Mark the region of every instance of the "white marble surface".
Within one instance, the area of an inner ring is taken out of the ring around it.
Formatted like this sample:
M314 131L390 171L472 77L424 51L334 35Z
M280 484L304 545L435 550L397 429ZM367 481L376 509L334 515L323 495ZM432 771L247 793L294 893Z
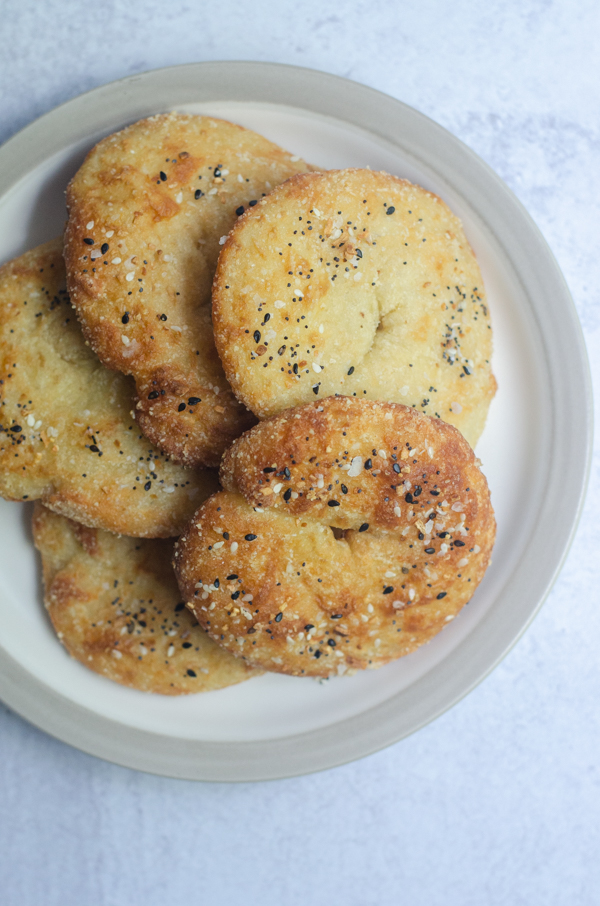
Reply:
M600 896L600 761L600 597L599 460L596 448L586 509L566 565L540 616L500 667L457 707L409 739L363 761L315 776L257 785L196 784L151 777L106 764L51 739L0 706L0 900L4 906L154 906L187 904L284 906L334 904L349 906L467 906L597 904ZM537 221L565 273L581 317L597 388L600 375L600 200L600 60L597 50L600 10L597 0L521 0L388 2L303 3L205 3L108 0L102 5L61 0L4 0L0 7L0 141L65 99L118 77L166 65L202 60L249 59L291 62L347 76L392 94L443 124L487 160L513 189Z

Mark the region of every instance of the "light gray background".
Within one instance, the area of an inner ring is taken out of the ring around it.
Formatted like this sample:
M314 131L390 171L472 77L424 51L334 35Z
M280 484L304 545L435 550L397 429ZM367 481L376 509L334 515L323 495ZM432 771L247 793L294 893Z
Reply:
M199 784L156 778L106 764L45 736L0 705L0 901L3 906L227 906L240 903L246 906L464 906L596 904L600 902L600 670L600 516L599 456L596 449L587 504L569 559L540 616L502 665L460 705L414 736L365 760L315 776L255 785ZM181 0L105 0L101 3L66 0L0 0L0 141L64 100L116 78L165 65L206 60L245 59L287 62L333 72L383 90L432 117L472 147L503 177L537 221L566 275L583 324L596 386L600 375L600 54L600 4L595 0L539 0L324 2L185 2Z

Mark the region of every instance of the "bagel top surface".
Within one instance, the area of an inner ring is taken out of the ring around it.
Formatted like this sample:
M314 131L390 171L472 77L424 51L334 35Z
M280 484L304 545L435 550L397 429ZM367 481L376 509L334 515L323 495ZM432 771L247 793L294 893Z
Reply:
M105 368L85 343L66 291L61 241L55 239L0 267L0 495L11 500L42 500L49 508L89 525L128 535L158 537L177 535L202 500L219 486L212 470L190 470L173 463L142 435L132 415L134 383L123 375Z
M175 546L175 567L183 597L209 635L233 653L264 669L299 675L327 676L359 668L376 667L417 649L449 623L472 596L487 567L496 531L487 483L467 442L454 427L399 404L336 397L292 409L262 422L236 441L224 458L220 476L225 490L205 501Z
M88 528L51 512L38 503L35 508L33 522L34 542L41 555L45 589L45 605L59 639L70 654L84 665L114 681L143 691L172 695L211 691L248 679L256 672L212 642L183 604L170 563L171 541L127 538Z
M96 144L69 185L67 193L69 216L65 239L68 288L89 343L105 364L135 377L138 392L137 419L146 435L176 460L188 465L216 465L230 442L254 421L231 393L215 348L211 322L211 285L222 238L229 232L240 212L285 179L308 168L306 164L258 134L222 120L193 115L169 114L144 119Z
M297 175L281 185L240 218L222 250L213 287L213 319L217 347L235 394L261 418L307 401L336 394L401 402L457 426L473 447L481 433L496 385L490 366L492 347L491 327L481 273L460 222L441 199L418 186L383 172L354 169Z

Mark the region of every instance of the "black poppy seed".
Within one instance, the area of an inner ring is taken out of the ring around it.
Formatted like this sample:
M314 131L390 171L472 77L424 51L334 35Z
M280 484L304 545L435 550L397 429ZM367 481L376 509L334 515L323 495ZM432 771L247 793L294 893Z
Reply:
M107 243L103 243L101 247L101 254L103 255L107 253L109 249L109 244Z
M369 458L365 461L364 465L364 469L368 470L372 468L372 462L371 458Z
M383 594L389 594L394 591L394 587L392 586L385 586L383 589Z
M281 621L283 617L283 613L281 612L279 612L275 617L275 622L281 622Z
M258 203L257 200L252 200L249 202L249 206L252 207L256 205Z
M244 213L245 208L244 208L243 204L236 209L236 214L239 216Z
M348 487L343 484L342 483L341 488L343 494L347 494L348 492Z
M369 526L369 524L367 523L363 523L359 528L359 532L363 532L368 530Z
M332 616L331 614L331 619L336 619L334 620L340 619L344 616L341 614L333 614Z
M317 659L319 659L321 656L321 652L322 651L318 650L314 653L314 657Z
M231 574L226 577L228 581L232 581L238 578L238 575L236 574Z
M462 541L457 539L454 541L454 545L460 547L465 546L465 543Z
M159 176L161 181L163 181L163 182L167 180L167 176L165 172L164 174L164 171L160 171Z
M180 412L184 411L186 409L186 405L185 403L181 403L180 405L179 403L178 410L176 411Z
M331 647L336 647L336 641L333 639L328 639L327 644Z
M288 488L283 495L283 499L286 503L290 500L292 492L291 489L292 488Z
M147 491L151 489L151 481L147 481L145 485L144 486L144 490Z
M392 469L393 467L394 472L399 473L401 472L401 468L399 464L398 463L394 463Z
M231 594L231 599L233 600L237 600L241 593L239 590L237 590Z
M283 471L284 473L284 477L288 480L291 478L291 474L289 468L286 466Z
M308 632L309 631L315 628L313 624L307 624L304 626L304 630Z
M203 196L204 193L200 189L196 189L194 195L194 197L196 200Z
M425 548L425 553L430 554L434 554L435 552L435 548L431 547L427 547L429 548Z
M22 427L18 425L15 425L10 428L10 432L11 431L15 433L18 433L22 431Z
M271 473L276 471L276 468L274 467L265 467L263 470L264 473Z
M100 452L98 446L94 444L91 444L89 448L91 452L97 453Z
M405 495L405 498L404 498L407 503L412 503L413 501L413 496L410 492Z
M250 533L245 535L245 540L250 541L252 541L256 539L257 537L257 535Z
M340 505L339 501L334 500L330 500L329 502L328 500L328 506L333 507L335 507L340 506Z
M88 245L93 245L94 243L94 239L89 237L83 239L84 243Z
M195 678L197 675L194 670L190 669L187 670L187 675L191 677Z
M179 612L185 608L185 606L184 602L179 602L175 607L175 612Z
M393 206L391 206L387 208L386 213L388 215L390 215L394 213L395 211L395 207Z
M256 330L255 329L253 336L256 343L260 343L259 342L261 338L261 334L260 331Z
M351 366L347 373L348 375L352 375L355 369L354 370L354 366Z
M188 405L192 406L197 404L201 402L201 398L197 397L190 397L188 400Z
M444 592L440 592L437 596L438 601L439 600L443 599L446 595L448 593Z

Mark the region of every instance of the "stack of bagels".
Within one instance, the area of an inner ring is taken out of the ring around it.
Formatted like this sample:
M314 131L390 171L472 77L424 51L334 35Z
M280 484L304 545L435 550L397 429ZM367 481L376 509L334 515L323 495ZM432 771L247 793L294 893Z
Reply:
M68 219L65 234L0 268L0 494L10 500L34 501L34 540L42 558L46 607L58 638L72 656L109 679L146 691L170 695L214 690L268 671L325 678L385 664L429 642L469 602L490 561L496 526L486 480L474 453L496 386L491 367L491 324L481 273L460 222L439 197L396 176L364 169L321 171L250 130L210 117L168 113L142 120L106 138L93 148L67 188Z

